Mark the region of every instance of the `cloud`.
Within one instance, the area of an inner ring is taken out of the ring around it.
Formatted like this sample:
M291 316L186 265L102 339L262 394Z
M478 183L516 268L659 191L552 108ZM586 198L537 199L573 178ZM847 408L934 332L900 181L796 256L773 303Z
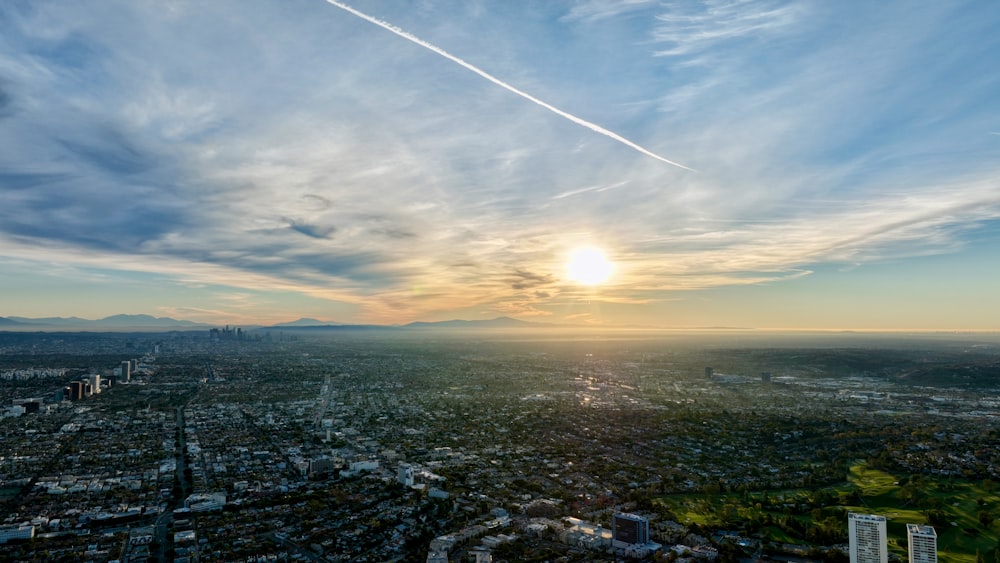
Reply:
M63 181L68 177L63 174L40 173L20 172L0 172L0 184L4 189L13 190L23 190Z
M803 9L799 5L776 2L744 2L724 0L714 0L709 2L681 3L670 6L669 10L657 16L658 26L653 35L653 39L666 47L658 47L655 54L661 56L691 58L699 64L713 58L708 54L723 44L730 45L747 41L756 42L769 39L794 25L800 16Z
M316 239L330 239L337 229L332 226L321 227L321 226L299 223L293 221L289 226L290 229L294 231Z
M371 230L373 234L378 234L386 237L390 239L395 239L399 240L404 239L411 239L419 236L415 233L403 229L391 228L379 228Z
M113 174L136 174L150 170L155 165L147 154L137 147L130 143L119 132L109 131L98 132L97 139L82 141L61 140L60 143L65 149L101 170Z
M516 269L513 274L516 280L511 283L511 288L517 290L529 289L552 284L556 279L550 274L538 274L522 269Z
M315 194L303 194L302 199L307 202L318 211L324 211L330 209L333 204L328 198Z
M521 317L533 317L552 316L553 312L540 309L528 302L507 301L503 301L493 305L493 310L505 315L511 315Z
M21 272L39 268L58 280L100 267L104 272L148 272L189 291L290 292L351 306L359 321L396 321L497 307L529 314L558 311L559 304L598 300L592 292L561 281L568 252L582 245L602 246L616 264L616 274L598 293L608 306L660 303L675 291L801 279L825 264L852 264L961 251L972 235L1000 217L995 134L982 135L983 123L994 123L996 79L982 53L997 45L991 14L939 5L922 12L894 2L868 6L776 3L605 3L481 5L454 13L434 4L386 13L415 34L393 42L324 3L252 8L222 1L161 7L129 2L23 11L0 21L0 262ZM546 120L536 99L609 125L618 135L701 162L698 174L682 174L622 144L608 143L568 117ZM445 65L436 44L464 56ZM241 311L236 302L221 305L195 309ZM539 97L526 98L508 84L519 84Z
M587 22L594 22L611 19L618 18L625 14L641 10L655 4L652 0L590 0L583 2L576 2L570 7L569 11L562 19L569 22L580 20Z
M3 86L3 81L0 79L0 119L12 111L13 101L13 97Z

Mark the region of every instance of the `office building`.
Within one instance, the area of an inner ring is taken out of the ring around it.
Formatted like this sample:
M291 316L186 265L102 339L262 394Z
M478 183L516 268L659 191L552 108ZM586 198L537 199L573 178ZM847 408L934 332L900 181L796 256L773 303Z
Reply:
M618 555L631 559L644 559L663 548L660 544L650 541L649 532L649 523L647 518L633 514L623 513L615 513L612 519L612 547Z
M89 383L91 391L89 392L92 394L97 394L101 392L101 374L92 374L87 376Z
M851 563L887 563L888 559L886 528L886 520L884 516L853 513L848 513L849 550Z
M649 539L648 526L648 519L636 515L625 513L615 513L612 521L613 535L613 544L616 547L623 547L635 544L643 544L647 543Z
M29 414L41 412L40 411L43 404L43 399L39 398L30 398L26 399L15 399L11 402L13 406L19 406L23 408L23 413Z
M131 374L131 361L123 361L120 365L120 381L125 382L129 382Z
M937 563L937 538L935 529L931 526L914 524L907 524L907 538L909 557L909 563Z
M337 469L342 465L338 460L331 458L320 458L318 459L310 459L308 462L308 474L310 478L319 478L334 474Z

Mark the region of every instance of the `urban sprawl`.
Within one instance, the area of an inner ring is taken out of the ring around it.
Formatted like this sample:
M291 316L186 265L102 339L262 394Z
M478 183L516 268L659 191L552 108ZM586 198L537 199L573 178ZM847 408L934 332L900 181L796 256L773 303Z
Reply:
M0 561L170 561L417 561L429 563L503 561L818 561L862 563L959 561L994 563L999 530L994 514L1000 509L999 390L977 374L997 363L994 344L953 338L861 344L859 340L774 343L723 335L703 338L641 334L561 337L554 334L310 332L225 329L207 332L139 333L0 333L0 519Z

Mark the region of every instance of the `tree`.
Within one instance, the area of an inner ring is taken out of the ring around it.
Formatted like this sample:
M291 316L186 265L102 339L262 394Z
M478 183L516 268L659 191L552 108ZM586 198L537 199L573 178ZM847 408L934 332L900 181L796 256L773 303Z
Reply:
M918 493L915 486L908 484L901 488L898 494L900 499L906 504L910 504L918 499Z
M929 522L935 526L944 526L948 524L947 518L944 512L940 509L933 509L935 510L930 510L927 514Z

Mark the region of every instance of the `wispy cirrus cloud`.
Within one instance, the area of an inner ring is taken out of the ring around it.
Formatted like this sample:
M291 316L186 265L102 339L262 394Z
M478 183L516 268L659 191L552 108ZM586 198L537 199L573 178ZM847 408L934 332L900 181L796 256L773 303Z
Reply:
M574 21L581 20L591 22L617 18L656 5L655 0L588 0L574 3L563 17L563 21Z
M658 44L654 55L686 59L685 64L710 62L721 47L730 47L742 42L768 42L795 25L804 12L803 5L780 2L756 2L725 0L711 0L702 2L684 2L670 5L667 10L655 16L658 23L651 38Z
M973 233L988 233L999 217L996 128L998 82L984 54L1000 48L991 27L999 17L970 5L937 5L914 11L905 4L591 2L572 4L499 4L453 9L430 1L411 11L376 5L364 9L413 33L403 42L322 1L286 7L180 3L167 8L131 3L0 6L0 258L7 267L71 280L74 271L146 272L208 301L214 295L297 294L356 314L359 322L396 322L462 311L494 311L520 315L565 314L567 302L653 308L700 289L807 279L819 264L860 264L963 251ZM565 280L565 259L577 245L602 246L617 263L616 277L597 290L579 288ZM682 173L547 108L592 117L623 139L642 139L641 147L698 164L699 173ZM210 305L170 302L179 313L250 315L253 307L281 307L256 298ZM439 53L462 53L461 63Z

